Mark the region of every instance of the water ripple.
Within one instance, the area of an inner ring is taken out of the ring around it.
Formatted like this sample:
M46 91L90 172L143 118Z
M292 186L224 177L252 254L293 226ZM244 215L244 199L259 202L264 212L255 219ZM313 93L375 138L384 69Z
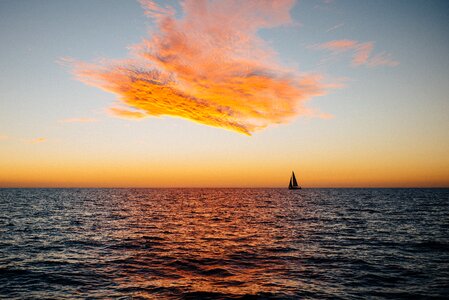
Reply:
M288 299L445 298L449 293L449 189L307 189L293 192L283 189L0 189L0 298L17 299L29 298L82 299L88 298L149 299Z

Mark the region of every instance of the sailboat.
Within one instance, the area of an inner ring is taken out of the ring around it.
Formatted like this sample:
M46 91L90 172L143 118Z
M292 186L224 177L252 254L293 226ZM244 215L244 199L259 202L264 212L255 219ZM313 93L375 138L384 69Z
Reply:
M289 184L289 190L296 189L300 189L302 188L298 185L295 175L295 174L292 170L292 173Z

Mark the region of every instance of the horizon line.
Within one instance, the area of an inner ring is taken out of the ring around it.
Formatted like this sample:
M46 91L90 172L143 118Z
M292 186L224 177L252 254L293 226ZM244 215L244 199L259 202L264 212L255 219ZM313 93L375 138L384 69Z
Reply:
M163 187L146 187L142 186L134 187L119 186L115 187L111 186L104 187L106 186L70 186L66 187L48 186L0 186L0 189L288 189L288 187L257 187L245 186L241 187L237 186L218 187L209 186L205 187L197 186ZM449 186L391 186L393 187L385 186L340 186L336 187L326 186L320 187L301 187L301 189L449 189Z

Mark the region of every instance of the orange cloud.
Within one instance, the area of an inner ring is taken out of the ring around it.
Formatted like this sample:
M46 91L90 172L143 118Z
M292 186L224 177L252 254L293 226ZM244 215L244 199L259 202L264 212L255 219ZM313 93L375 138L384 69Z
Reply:
M0 141L9 139L9 136L5 135L0 135Z
M112 107L110 108L109 109L109 113L118 117L128 119L141 119L146 117L148 116L144 113L139 111L133 111L125 109L113 107Z
M167 116L180 117L203 124L227 129L250 135L254 131L262 129L270 125L288 122L295 116L306 113L303 102L314 96L323 94L325 87L314 75L304 74L282 67L276 60L276 53L256 34L259 29L293 24L290 13L295 0L250 0L246 1L232 0L221 1L191 0L182 1L183 17L177 19L175 9L166 5L161 6L150 0L141 1L146 14L153 19L157 27L150 37L132 48L132 58L118 61L105 61L96 64L80 63L73 63L75 76L82 82L116 94L119 98L130 110L113 108L109 112L120 117L142 118L149 116Z
M67 118L59 121L61 122L59 123L88 123L97 122L97 120L93 118Z
M313 48L332 51L333 53L337 53L349 51L353 51L352 64L353 66L365 65L370 67L383 66L396 66L400 63L392 59L390 54L383 52L374 56L374 58L371 54L374 47L374 43L372 42L361 43L357 41L353 40L335 40L329 42L314 46Z

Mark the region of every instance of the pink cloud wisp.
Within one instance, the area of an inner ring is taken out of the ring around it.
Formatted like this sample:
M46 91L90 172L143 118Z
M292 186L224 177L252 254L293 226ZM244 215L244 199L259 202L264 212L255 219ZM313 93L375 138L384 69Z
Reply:
M328 50L336 54L342 52L353 51L352 64L354 66L365 65L370 67L385 66L397 66L399 62L391 58L391 55L385 52L382 52L373 56L372 53L374 46L374 42L367 42L363 43L353 40L334 40L315 46L313 48L324 50Z

